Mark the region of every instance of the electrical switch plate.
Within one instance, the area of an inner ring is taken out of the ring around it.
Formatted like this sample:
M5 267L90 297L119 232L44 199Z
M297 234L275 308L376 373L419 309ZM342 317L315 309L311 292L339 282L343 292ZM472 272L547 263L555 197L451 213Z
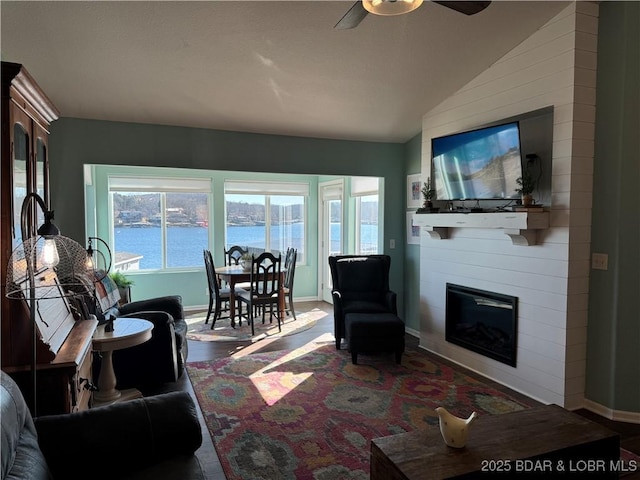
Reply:
M604 270L608 270L608 255L603 253L592 253L592 269Z
M390 239L390 249L394 249L395 247L395 239Z

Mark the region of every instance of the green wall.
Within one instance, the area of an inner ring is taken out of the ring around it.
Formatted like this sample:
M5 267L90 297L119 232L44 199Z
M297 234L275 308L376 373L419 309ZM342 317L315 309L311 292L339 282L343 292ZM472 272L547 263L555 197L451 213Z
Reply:
M86 235L84 215L85 197L83 170L85 164L143 166L226 171L266 172L288 174L355 176L376 176L384 178L385 199L384 210L384 251L392 258L391 287L399 293L399 314L403 314L404 270L404 216L397 214L405 210L405 147L401 144L347 141L231 132L180 127L62 118L52 124L50 142L51 173L51 206L55 210L56 222L64 234L84 245ZM135 282L145 289L151 287L157 295L172 293L187 297L194 288L202 290L199 277L186 273L167 274L160 281L153 279L153 285L146 285L144 278ZM395 249L388 249L390 239L395 239ZM317 236L317 227L308 233L311 238Z
M419 332L420 324L420 245L408 245L406 236L407 232L405 227L404 243L405 247L404 274L405 282L404 302L405 306L405 322L407 326ZM421 133L405 144L405 156L407 171L407 175L421 173L422 134ZM404 204L404 210L407 211L406 206L406 198Z
M600 2L597 82L593 212L592 221L592 252L608 253L608 271L592 270L590 275L586 391L586 398L615 410L640 413L640 310L638 306L640 295L640 206L637 193L640 180L640 2Z

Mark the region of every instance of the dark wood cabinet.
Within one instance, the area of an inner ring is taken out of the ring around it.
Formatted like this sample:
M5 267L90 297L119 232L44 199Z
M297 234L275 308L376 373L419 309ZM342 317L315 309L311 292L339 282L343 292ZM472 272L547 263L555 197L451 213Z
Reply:
M13 250L22 243L21 222L21 210L23 201L30 192L38 193L49 206L49 160L48 141L50 124L60 116L58 111L21 63L2 62L1 67L1 130L0 211L0 274L2 289L0 296L0 329L1 368L15 378L25 394L25 398L32 398L31 385L29 381L33 338L28 306L25 301L6 298L7 267ZM36 386L38 402L38 414L73 412L88 407L92 382L91 373L91 340L97 322L93 320L68 321L71 312L65 299L61 299L60 318L46 320L53 322L59 321L68 324L64 342L54 349L39 337L36 341L38 372ZM44 220L44 212L33 202L27 213L28 218L26 236L35 235L37 228Z

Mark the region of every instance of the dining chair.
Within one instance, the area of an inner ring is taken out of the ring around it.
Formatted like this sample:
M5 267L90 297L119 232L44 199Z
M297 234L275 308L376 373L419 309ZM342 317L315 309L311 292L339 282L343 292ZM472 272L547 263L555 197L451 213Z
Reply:
M211 251L204 248L203 253L207 276L209 295L209 303L207 315L205 320L205 324L209 323L209 319L213 313L211 329L214 329L216 321L221 318L230 318L229 316L222 317L222 312L229 312L230 288L226 287L220 287L218 279L215 273L215 268ZM231 319L231 324L233 328L235 325L234 319Z
M235 265L239 265L241 258L243 254L248 253L248 248L236 245L229 247L228 251L225 247L224 254L225 266Z
M256 307L262 307L262 322L265 323L265 315L266 307L269 305L270 321L274 314L273 306L276 305L276 313L279 302L280 277L282 272L280 255L276 256L269 252L265 252L256 257L252 256L252 266L250 278L250 289L236 291L235 295L238 302L238 308L239 316L242 317L242 303L246 304L247 308L247 318L251 326L252 336L255 335L254 322L254 318L256 314ZM281 330L281 320L279 312L275 315L277 319L279 332Z
M283 285L284 292L287 305L285 309L286 313L292 315L295 321L297 320L293 301L293 288L295 271L297 259L297 249L290 247L287 251L285 259L285 269Z

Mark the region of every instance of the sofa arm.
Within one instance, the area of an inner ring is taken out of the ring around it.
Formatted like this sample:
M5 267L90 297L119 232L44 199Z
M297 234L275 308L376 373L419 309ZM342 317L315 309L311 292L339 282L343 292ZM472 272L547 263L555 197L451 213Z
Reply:
M182 297L178 295L173 295L131 302L119 307L120 315L127 315L131 316L140 311L162 311L170 314L175 319L184 319L184 312L182 302Z
M40 447L55 479L113 479L175 457L194 454L202 442L202 434L194 402L187 392L172 392L153 396L132 400L70 414L37 417L35 421Z

